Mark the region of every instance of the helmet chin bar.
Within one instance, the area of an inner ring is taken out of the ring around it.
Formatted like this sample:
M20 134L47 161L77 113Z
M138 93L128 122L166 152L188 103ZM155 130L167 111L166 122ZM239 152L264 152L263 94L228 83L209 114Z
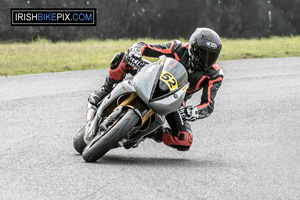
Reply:
M193 70L206 71L209 69L209 66L207 65L204 66L204 64L203 66L201 62L194 61L196 60L191 59L191 67Z
M203 60L199 55L199 58L195 58L197 57L193 54L195 52L191 52L190 59L191 57L191 68L195 70L203 71L207 71L208 70L210 66L208 66L207 60L206 58L206 62L204 65L205 60Z

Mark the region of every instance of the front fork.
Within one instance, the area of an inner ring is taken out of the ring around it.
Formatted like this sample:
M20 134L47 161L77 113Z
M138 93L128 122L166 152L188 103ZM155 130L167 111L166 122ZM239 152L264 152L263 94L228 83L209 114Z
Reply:
M105 120L100 124L99 123L101 118L97 113L94 119L86 125L84 136L84 140L87 144L96 136L98 131L98 126L101 132L102 131L106 131L111 124L116 120L125 108L130 109L131 109L140 117L140 121L138 125L138 127L134 133L130 133L129 135L133 134L139 130L139 128L143 126L149 119L154 113L152 109L150 109L144 114L142 114L140 110L135 107L133 101L136 99L137 95L136 93L132 93L121 102Z
M145 123L154 113L152 109L150 109L143 115L142 116L141 111L134 107L134 105L131 105L134 100L136 99L137 95L136 93L133 93L129 95L128 98L127 98L123 101L121 103L115 110L119 108L120 107L124 106L129 107L132 109L140 116L141 120L141 126L140 124L141 128Z

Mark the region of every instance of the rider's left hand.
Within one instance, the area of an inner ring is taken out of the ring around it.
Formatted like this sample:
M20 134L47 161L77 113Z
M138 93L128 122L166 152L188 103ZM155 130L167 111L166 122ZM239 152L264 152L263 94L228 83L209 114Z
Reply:
M130 66L139 68L142 67L143 62L142 59L142 55L141 51L137 48L129 48L128 51L126 58L127 63L130 65Z

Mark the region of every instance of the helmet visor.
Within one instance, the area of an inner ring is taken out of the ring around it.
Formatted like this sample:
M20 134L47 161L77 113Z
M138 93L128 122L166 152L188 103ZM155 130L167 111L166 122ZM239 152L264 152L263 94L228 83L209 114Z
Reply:
M198 50L193 50L192 53L194 58L193 60L195 67L201 70L205 71L215 63L219 55L219 52L213 52L202 49L196 49Z

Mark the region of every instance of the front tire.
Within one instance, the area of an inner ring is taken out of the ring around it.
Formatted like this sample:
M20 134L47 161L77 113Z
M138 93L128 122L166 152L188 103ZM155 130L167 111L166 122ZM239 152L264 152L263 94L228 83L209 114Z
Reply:
M112 125L113 127L109 128L107 132L103 135L100 135L96 136L84 150L82 154L83 158L86 162L94 162L96 161L104 155L111 149L118 145L118 142L124 138L127 134L135 128L138 123L140 119L140 117L131 109L128 110L124 112L126 112L117 122Z

